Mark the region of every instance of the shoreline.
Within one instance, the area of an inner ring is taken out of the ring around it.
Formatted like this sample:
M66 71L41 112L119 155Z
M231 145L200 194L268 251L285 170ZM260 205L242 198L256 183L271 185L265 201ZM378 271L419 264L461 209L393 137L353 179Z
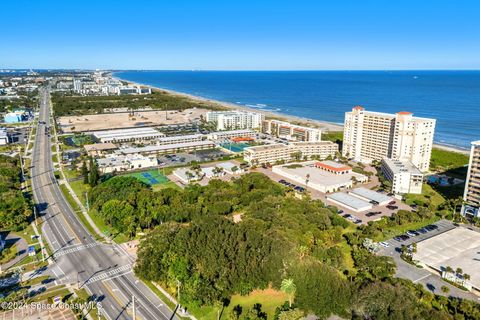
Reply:
M236 110L252 112L263 114L266 118L270 118L290 122L296 124L319 128L324 132L339 132L343 131L343 125L335 123L290 115L285 114L273 111L268 111L254 108L229 102L206 98L172 90L123 79L110 73L113 78L127 83L130 85L135 85L147 87L155 91L161 91L166 92L172 95L186 98L200 102L205 102L216 105L219 107L231 110ZM469 155L471 150L460 147L433 142L433 148L439 149L447 151L460 153Z

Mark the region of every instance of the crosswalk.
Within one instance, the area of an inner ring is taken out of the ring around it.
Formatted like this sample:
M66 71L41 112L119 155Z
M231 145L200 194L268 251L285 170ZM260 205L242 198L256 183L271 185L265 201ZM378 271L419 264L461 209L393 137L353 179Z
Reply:
M54 252L54 257L57 258L61 256L62 256L76 252L94 247L98 245L98 243L97 242L93 242L86 245L78 245L73 247L69 247L61 250L55 253Z
M108 279L117 275L121 275L126 274L132 271L132 266L129 264L122 266L108 271L98 275L92 277L85 281L85 285L88 285L95 282L104 280Z

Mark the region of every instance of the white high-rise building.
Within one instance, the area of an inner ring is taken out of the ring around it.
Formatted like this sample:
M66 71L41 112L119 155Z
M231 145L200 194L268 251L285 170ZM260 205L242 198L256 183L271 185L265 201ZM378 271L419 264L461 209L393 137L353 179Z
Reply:
M265 117L263 114L251 112L243 111L211 111L206 113L206 121L216 123L216 129L220 131L223 130L252 129L257 129L261 127L262 122Z
M374 160L380 160L383 158L390 158L402 161L409 161L415 166L423 172L428 171L429 167L436 120L434 119L414 117L411 112L400 112L393 114L366 111L363 107L357 106L345 114L343 148L342 154L347 157L352 158L358 161L368 163Z
M480 152L480 141L473 141L471 147L470 158L467 176L464 193L464 198L465 204L463 205L462 212L464 215L468 215L477 217L480 216Z

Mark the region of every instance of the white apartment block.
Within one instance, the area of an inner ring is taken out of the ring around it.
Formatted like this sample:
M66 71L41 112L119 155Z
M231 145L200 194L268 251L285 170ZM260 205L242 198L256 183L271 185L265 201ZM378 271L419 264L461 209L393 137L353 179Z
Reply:
M386 179L392 183L392 188L391 192L395 194L421 194L422 190L423 178L424 176L422 172L409 161L403 161L395 160L387 158L383 158L382 161L381 169Z
M300 141L317 142L321 141L321 130L316 128L301 126L282 121L276 120L266 120L262 122L262 132L276 137L286 139L292 141Z
M375 160L380 160L384 158L390 158L403 161L410 161L415 166L423 172L428 171L429 167L436 120L434 119L414 117L412 113L408 112L399 112L395 114L365 111L363 107L357 106L345 114L343 148L342 154L346 157L354 159L361 162L369 163Z
M462 209L462 213L465 215L476 216L476 217L480 216L479 212L480 204L480 141L473 141L471 147L469 165L468 169L467 176L464 193L464 198L465 204Z
M105 143L136 142L140 142L165 137L165 134L158 131L152 128L148 127L140 127L142 128L121 129L101 131L96 131L92 133L100 142Z
M126 171L157 166L158 162L156 156L145 156L138 154L130 154L124 155L118 154L114 154L108 156L104 158L97 159L98 168L101 173L105 174L105 173Z
M224 131L212 132L207 135L208 139L213 140L225 140L235 138L242 138L247 137L256 138L257 134L255 131L248 129L244 129L240 130Z
M330 156L334 157L338 150L338 144L328 141L322 141L320 142L295 142L287 145L285 144L276 144L248 147L244 149L244 159L251 164L267 164L265 163L273 164L279 161L290 161L295 159L295 155L299 153L300 159L312 159L312 157L317 157L321 159L324 159Z
M139 86L118 86L120 87L115 87L116 94L120 95L131 94L151 94L151 89L149 88L143 88Z
M181 143L198 142L202 141L206 139L205 135L201 134L194 134L190 135L184 135L174 136L164 137L156 139L156 145L160 145L177 144Z
M218 131L225 130L252 129L256 129L260 128L263 121L265 117L263 114L251 112L243 111L211 111L206 113L206 121L216 123L217 129Z

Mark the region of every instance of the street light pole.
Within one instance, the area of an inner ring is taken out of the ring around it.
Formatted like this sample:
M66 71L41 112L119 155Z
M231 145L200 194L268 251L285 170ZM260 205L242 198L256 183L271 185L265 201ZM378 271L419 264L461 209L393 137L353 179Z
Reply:
M87 213L89 210L89 202L88 195L88 191L85 192L86 198Z

